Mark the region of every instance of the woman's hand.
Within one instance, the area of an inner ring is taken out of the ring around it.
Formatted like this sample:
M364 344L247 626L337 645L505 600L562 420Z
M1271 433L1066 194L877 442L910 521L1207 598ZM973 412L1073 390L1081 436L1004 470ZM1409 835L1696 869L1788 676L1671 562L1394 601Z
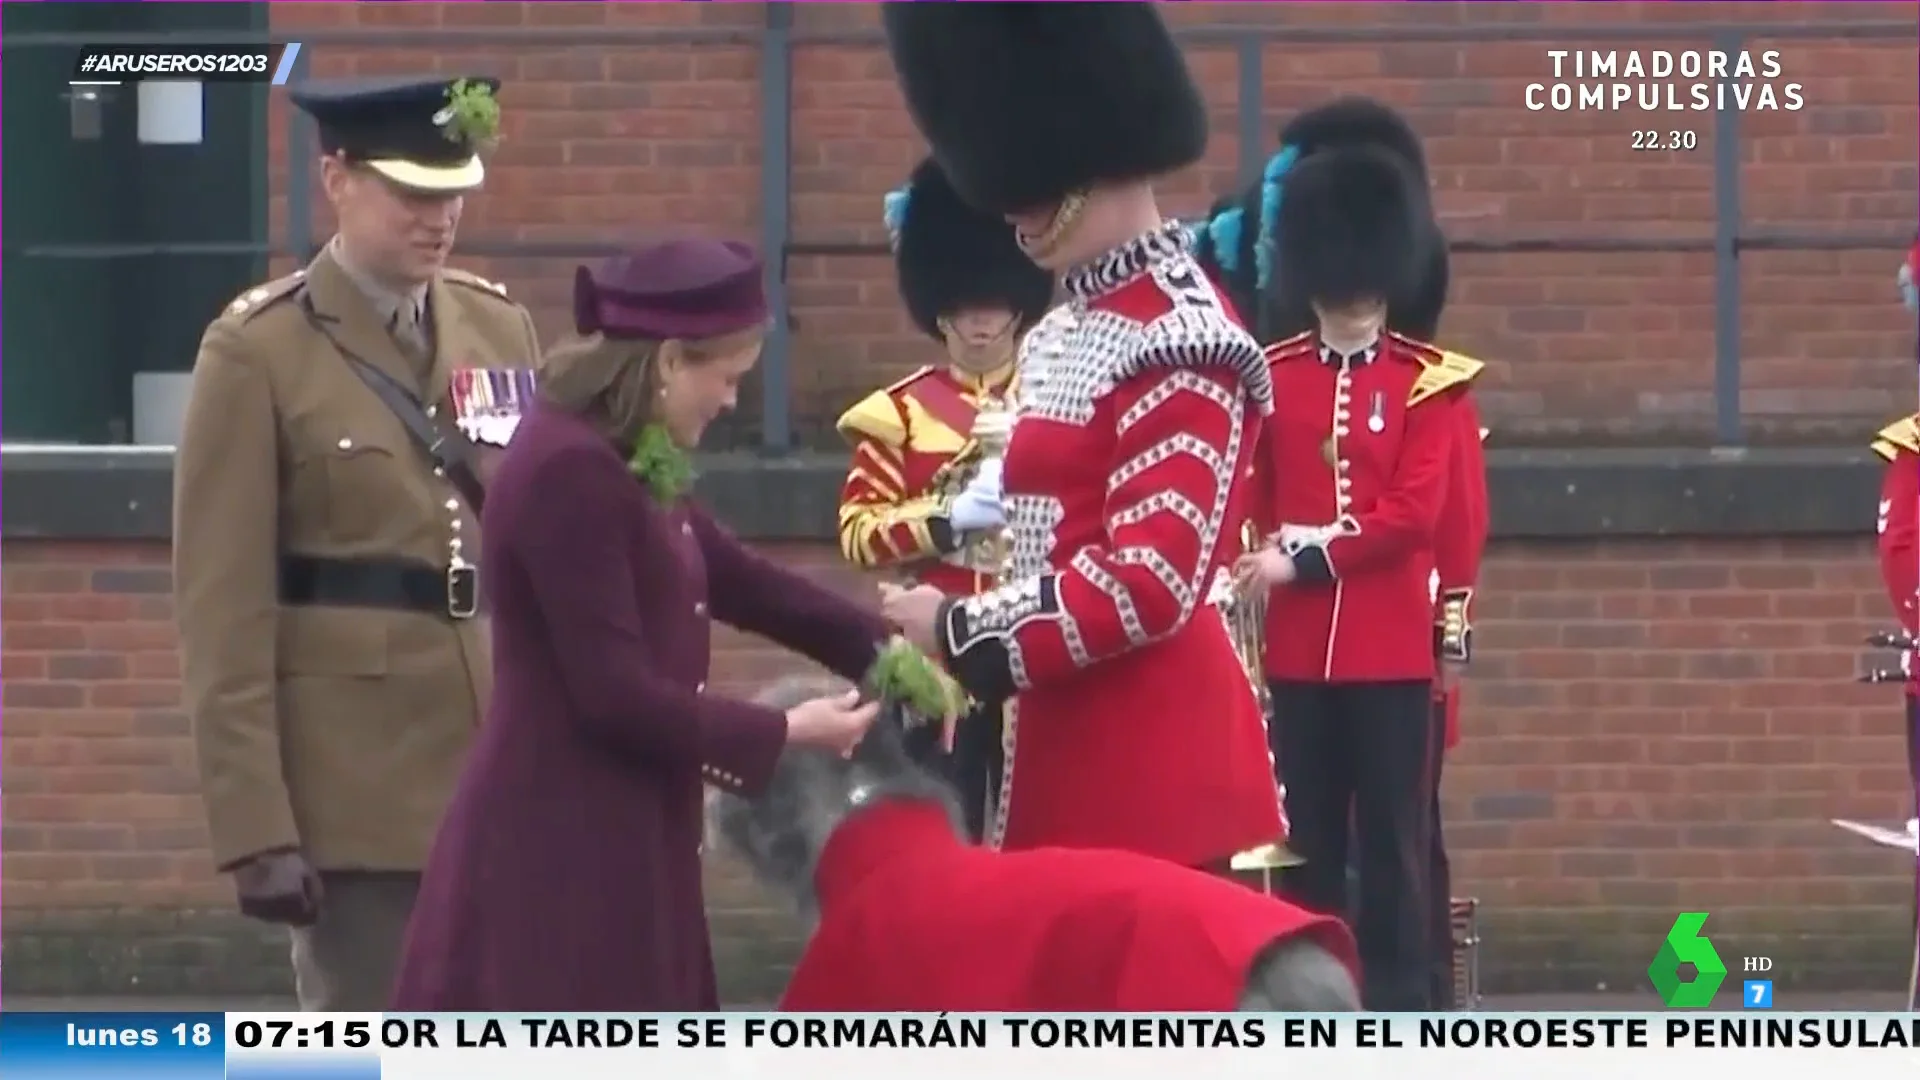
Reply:
M933 586L920 585L909 589L889 583L881 583L880 588L882 614L897 626L908 641L930 655L938 655L937 638L935 624L946 596Z
M862 704L860 691L854 690L841 695L813 699L786 712L788 741L834 750L844 756L850 756L879 714L881 704L876 701Z

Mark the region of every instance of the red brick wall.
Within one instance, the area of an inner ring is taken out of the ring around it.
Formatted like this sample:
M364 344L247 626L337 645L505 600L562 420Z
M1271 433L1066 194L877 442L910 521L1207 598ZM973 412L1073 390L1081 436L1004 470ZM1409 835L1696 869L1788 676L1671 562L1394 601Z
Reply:
M1865 20L1917 20L1913 3L1476 3L1175 4L1171 16L1182 25L1528 24L1542 32L1529 42L1267 45L1263 105L1273 131L1289 112L1336 93L1370 93L1405 107L1427 138L1441 204L1459 237L1515 232L1660 237L1710 234L1713 125L1710 113L1527 112L1522 88L1550 74L1545 49L1580 47L1553 34L1558 27L1637 24L1663 28L1641 40L1588 44L1597 49L1708 49L1712 27L1733 23L1838 25ZM472 203L467 236L590 240L686 226L757 236L759 129L755 46L621 43L597 47L514 45L426 48L310 46L316 77L421 70L493 72L505 78L506 135L487 192ZM1481 395L1501 431L1552 439L1706 429L1711 412L1712 258L1705 254L1461 254L1447 341L1495 363ZM1749 226L1909 235L1913 227L1918 86L1912 38L1749 42L1781 51L1782 79L1804 84L1805 110L1742 115L1744 211ZM1750 253L1743 278L1744 408L1757 426L1851 438L1911 401L1911 328L1891 293L1896 253ZM919 151L879 47L801 44L794 58L792 208L796 240L880 242L879 196L901 180ZM802 258L793 265L795 410L803 430L813 430L854 395L929 355L901 317L883 257ZM757 28L760 4L285 3L271 5L274 28L292 38L319 27ZM1230 48L1207 45L1188 50L1215 110L1215 136L1207 162L1165 185L1169 210L1194 214L1231 182L1236 160L1235 63ZM564 327L570 259L469 260L536 307L544 333ZM872 25L871 4L797 7L799 32ZM1630 133L1643 128L1697 132L1695 151L1635 152ZM275 108L274 190L284 191L281 109Z
M1910 904L1911 881L1901 859L1846 838L1825 822L1833 815L1887 820L1907 812L1897 688L1855 685L1860 640L1888 622L1866 539L1823 542L1667 542L1501 546L1486 572L1479 663L1470 681L1464 745L1450 765L1445 793L1460 892L1483 898L1509 962L1603 972L1638 971L1678 910L1713 911L1717 933L1763 941L1781 961L1846 969L1887 957ZM10 541L0 551L3 606L4 762L4 899L10 928L88 908L177 909L224 905L227 892L209 873L185 717L180 712L164 545ZM725 872L716 875L712 901L736 955L790 929L761 917L767 901ZM742 692L794 667L785 655L731 634L720 642L716 682ZM823 545L772 545L775 555L859 593L868 588Z

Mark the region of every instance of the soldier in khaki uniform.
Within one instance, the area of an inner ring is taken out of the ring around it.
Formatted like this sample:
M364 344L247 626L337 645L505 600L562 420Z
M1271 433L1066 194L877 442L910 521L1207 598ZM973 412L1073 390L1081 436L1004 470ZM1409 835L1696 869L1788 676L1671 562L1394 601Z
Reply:
M479 396L509 396L539 354L532 318L497 285L445 266L465 194L482 182L481 149L499 122L494 80L411 80L296 88L291 99L319 122L322 184L338 218L338 233L307 269L247 291L210 325L201 343L176 469L174 541L177 614L213 852L220 869L233 875L244 914L293 927L293 961L300 1004L307 1010L382 1010L419 875L490 688L489 645L477 587L477 500L490 455L448 422L472 412Z

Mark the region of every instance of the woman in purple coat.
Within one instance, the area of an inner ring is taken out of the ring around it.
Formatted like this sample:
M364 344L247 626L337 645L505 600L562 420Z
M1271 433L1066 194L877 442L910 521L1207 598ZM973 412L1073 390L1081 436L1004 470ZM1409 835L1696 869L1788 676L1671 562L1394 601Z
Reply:
M788 741L851 751L877 710L850 697L813 700L785 713L707 691L712 623L723 622L797 650L847 679L862 680L890 632L884 621L750 551L684 495L686 455L712 420L735 404L737 386L756 361L768 319L759 261L745 245L688 239L659 245L576 274L576 321L581 340L559 348L542 366L540 400L520 425L493 481L483 516L484 591L490 605L496 654L494 697L429 860L403 951L392 1006L405 1011L688 1011L719 1007L700 883L704 784L752 796L763 787Z

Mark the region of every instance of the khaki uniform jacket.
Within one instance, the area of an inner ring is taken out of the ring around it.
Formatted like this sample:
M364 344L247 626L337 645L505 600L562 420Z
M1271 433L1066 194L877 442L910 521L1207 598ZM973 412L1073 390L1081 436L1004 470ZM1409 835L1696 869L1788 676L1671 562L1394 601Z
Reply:
M200 346L175 472L174 571L187 705L194 731L214 857L223 869L266 850L298 846L323 870L418 870L423 864L489 692L490 650L485 621L373 608L284 606L279 601L279 556L407 559L445 568L455 536L467 561L480 562L478 522L389 409L356 376L334 341L414 390L440 414L449 408L450 374L462 367L532 367L538 362L538 344L530 314L485 279L450 269L429 286L427 305L436 347L426 387L368 298L330 255L322 253L308 269L248 291L209 326Z

